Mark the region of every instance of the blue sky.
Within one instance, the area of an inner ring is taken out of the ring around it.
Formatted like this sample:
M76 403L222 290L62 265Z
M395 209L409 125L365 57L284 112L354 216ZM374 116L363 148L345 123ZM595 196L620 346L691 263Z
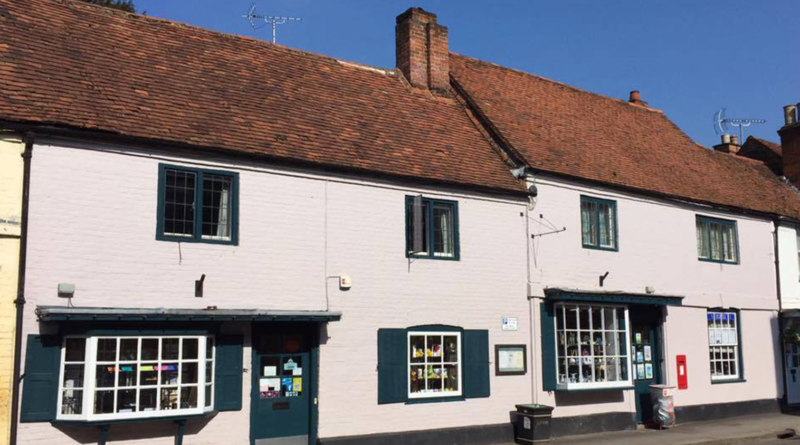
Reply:
M303 22L283 25L278 30L279 44L372 65L394 67L394 17L411 6L419 6L438 15L439 21L450 29L450 50L554 79L593 92L626 99L630 90L638 89L651 106L661 109L696 141L709 147L718 141L711 124L717 109L727 107L727 117L748 117L768 119L766 124L750 127L748 133L777 142L776 130L782 125L782 106L800 101L800 0L550 0L504 0L486 1L464 0L420 0L412 2L389 0L256 0L257 12L302 17ZM138 11L225 32L270 39L269 26L254 31L242 16L254 2L250 0L134 0Z

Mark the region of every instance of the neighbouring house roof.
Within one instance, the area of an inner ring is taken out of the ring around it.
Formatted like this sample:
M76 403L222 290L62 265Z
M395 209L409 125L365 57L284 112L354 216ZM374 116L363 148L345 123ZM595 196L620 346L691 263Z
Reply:
M370 68L245 37L228 35L170 21L126 13L69 0L0 0L0 120L98 131L118 135L263 156L276 159L414 178L523 193L525 186L511 176L506 165L457 100L412 90L397 72Z
M528 165L536 170L671 197L704 203L800 218L800 199L794 191L762 163L738 156L713 151L696 144L659 110L591 93L538 76L451 53L450 64L452 77L468 99L494 130L500 139Z
M752 136L749 136L738 152L738 155L761 161L765 163L771 169L777 174L782 174L782 148L779 144Z

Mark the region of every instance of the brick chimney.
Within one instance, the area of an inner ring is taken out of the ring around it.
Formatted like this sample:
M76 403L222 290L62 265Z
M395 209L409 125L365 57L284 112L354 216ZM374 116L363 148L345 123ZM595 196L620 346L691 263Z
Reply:
M648 106L648 103L642 100L640 92L637 90L633 90L632 92L631 90L629 97L629 101L630 103L644 106Z
M727 134L723 134L721 138L721 143L712 147L716 151L733 154L737 154L741 147L739 144L739 137Z
M436 15L419 8L410 8L396 18L396 64L409 82L415 87L441 91L449 89L449 62L448 31L446 27L438 24Z
M785 125L777 131L781 138L783 173L795 186L800 186L800 122L798 122L797 110L797 106L789 105L784 108L784 113Z

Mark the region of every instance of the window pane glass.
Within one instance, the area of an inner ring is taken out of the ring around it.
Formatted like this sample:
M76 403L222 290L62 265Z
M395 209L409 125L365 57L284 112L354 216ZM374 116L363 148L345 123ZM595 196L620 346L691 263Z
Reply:
M160 383L163 385L178 385L178 363L166 363L159 366L161 378Z
M198 386L192 386L190 387L182 387L180 391L180 406L182 409L193 408L197 407Z
M196 338L186 338L181 341L183 341L182 358L185 359L197 359L198 357L199 340Z
M115 383L116 371L116 366L112 365L96 365L96 387L114 387Z
M143 389L139 391L139 407L141 411L155 411L157 404L157 389L153 388L154 389Z
M410 373L410 378L411 386L410 391L413 395L413 393L419 393L424 391L426 387L425 383L424 366L411 366Z
M428 358L428 362L441 362L443 357L442 338L441 336L427 336L426 340L426 353Z
M434 255L439 256L450 257L454 256L454 232L453 207L449 205L434 204L433 209L433 219Z
M157 339L142 339L142 360L158 360L159 340Z
M195 207L195 173L166 169L166 178L164 207L164 233L173 236L184 236L191 237L194 235Z
M83 390L68 390L70 389L62 391L62 406L61 413L67 415L77 415L82 414L83 398Z
M143 363L140 368L140 385L145 386L153 386L158 384L158 363L146 364Z
M599 213L598 218L599 244L603 247L614 247L614 221L614 205L603 203L598 205Z
M212 337L207 337L206 340L206 359L212 359L214 356L213 352L214 350L214 338Z
M457 336L444 336L444 353L445 351L444 360L446 362L457 362L458 357L457 352Z
M67 338L65 341L65 361L70 362L80 362L84 361L85 356L85 352L86 338Z
M708 230L708 225L705 221L697 220L696 222L697 242L698 258L709 259L710 257L709 245Z
M160 402L161 410L173 410L178 408L178 388L161 388L161 398Z
M131 387L137 385L137 364L124 364L119 366L119 376L118 387Z
M105 391L97 391L95 394L95 399L94 414L106 414L113 413L114 409L114 390L107 390Z
M198 364L191 362L181 363L181 384L194 383L198 383Z
M204 238L213 239L223 239L228 240L231 236L232 212L231 199L233 179L229 176L203 173L203 213L202 234Z
M121 339L120 350L120 361L133 361L137 360L138 350L138 339Z
M424 336L411 336L410 340L411 348L411 363L425 363L425 340Z
M581 202L581 218L582 236L583 244L588 245L597 245L597 212L596 205L593 201L583 200Z
M63 388L83 388L84 370L84 364L79 364L77 365L65 365L64 369L64 373Z
M175 338L166 338L162 340L162 360L178 360L179 343L179 339Z
M131 413L136 411L136 389L131 389L129 390L122 390L118 391L117 396L117 412L122 413Z
M115 338L113 339L98 339L97 344L97 361L116 361L116 355L117 339Z
M205 407L210 407L212 404L212 386L210 385L206 385L205 388Z

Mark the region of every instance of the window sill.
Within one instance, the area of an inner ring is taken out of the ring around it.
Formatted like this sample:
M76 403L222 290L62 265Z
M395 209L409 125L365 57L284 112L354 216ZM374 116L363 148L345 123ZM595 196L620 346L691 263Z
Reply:
M738 378L734 379L715 380L711 380L711 384L713 385L722 384L741 383L745 383L747 380L743 378Z
M587 388L567 388L563 387L559 388L556 388L555 392L568 393L587 393L606 392L619 391L630 390L634 389L634 386L619 386L609 387Z
M698 261L703 262L719 264L730 265L738 265L741 264L737 261L732 261L718 260L710 259L698 258Z
M618 247L605 247L590 245L584 244L581 246L585 249L603 251L613 252L617 252L619 251Z
M420 259L429 260L452 261L459 261L461 257L457 256L450 256L452 257L443 256L418 255L417 255L407 254L406 257L410 259Z
M421 398L407 399L406 405L416 404L435 403L455 402L459 401L463 401L466 399L462 396L454 396L450 397L435 397Z
M205 238L183 237L172 236L161 234L156 235L156 241L174 242L211 244L230 245L238 245L238 240L209 239Z
M75 427L98 427L122 424L126 424L152 422L178 422L204 418L211 418L217 415L218 411L214 410L199 414L194 414L170 416L160 416L112 420L114 419L96 420L55 420L51 421L52 426Z

